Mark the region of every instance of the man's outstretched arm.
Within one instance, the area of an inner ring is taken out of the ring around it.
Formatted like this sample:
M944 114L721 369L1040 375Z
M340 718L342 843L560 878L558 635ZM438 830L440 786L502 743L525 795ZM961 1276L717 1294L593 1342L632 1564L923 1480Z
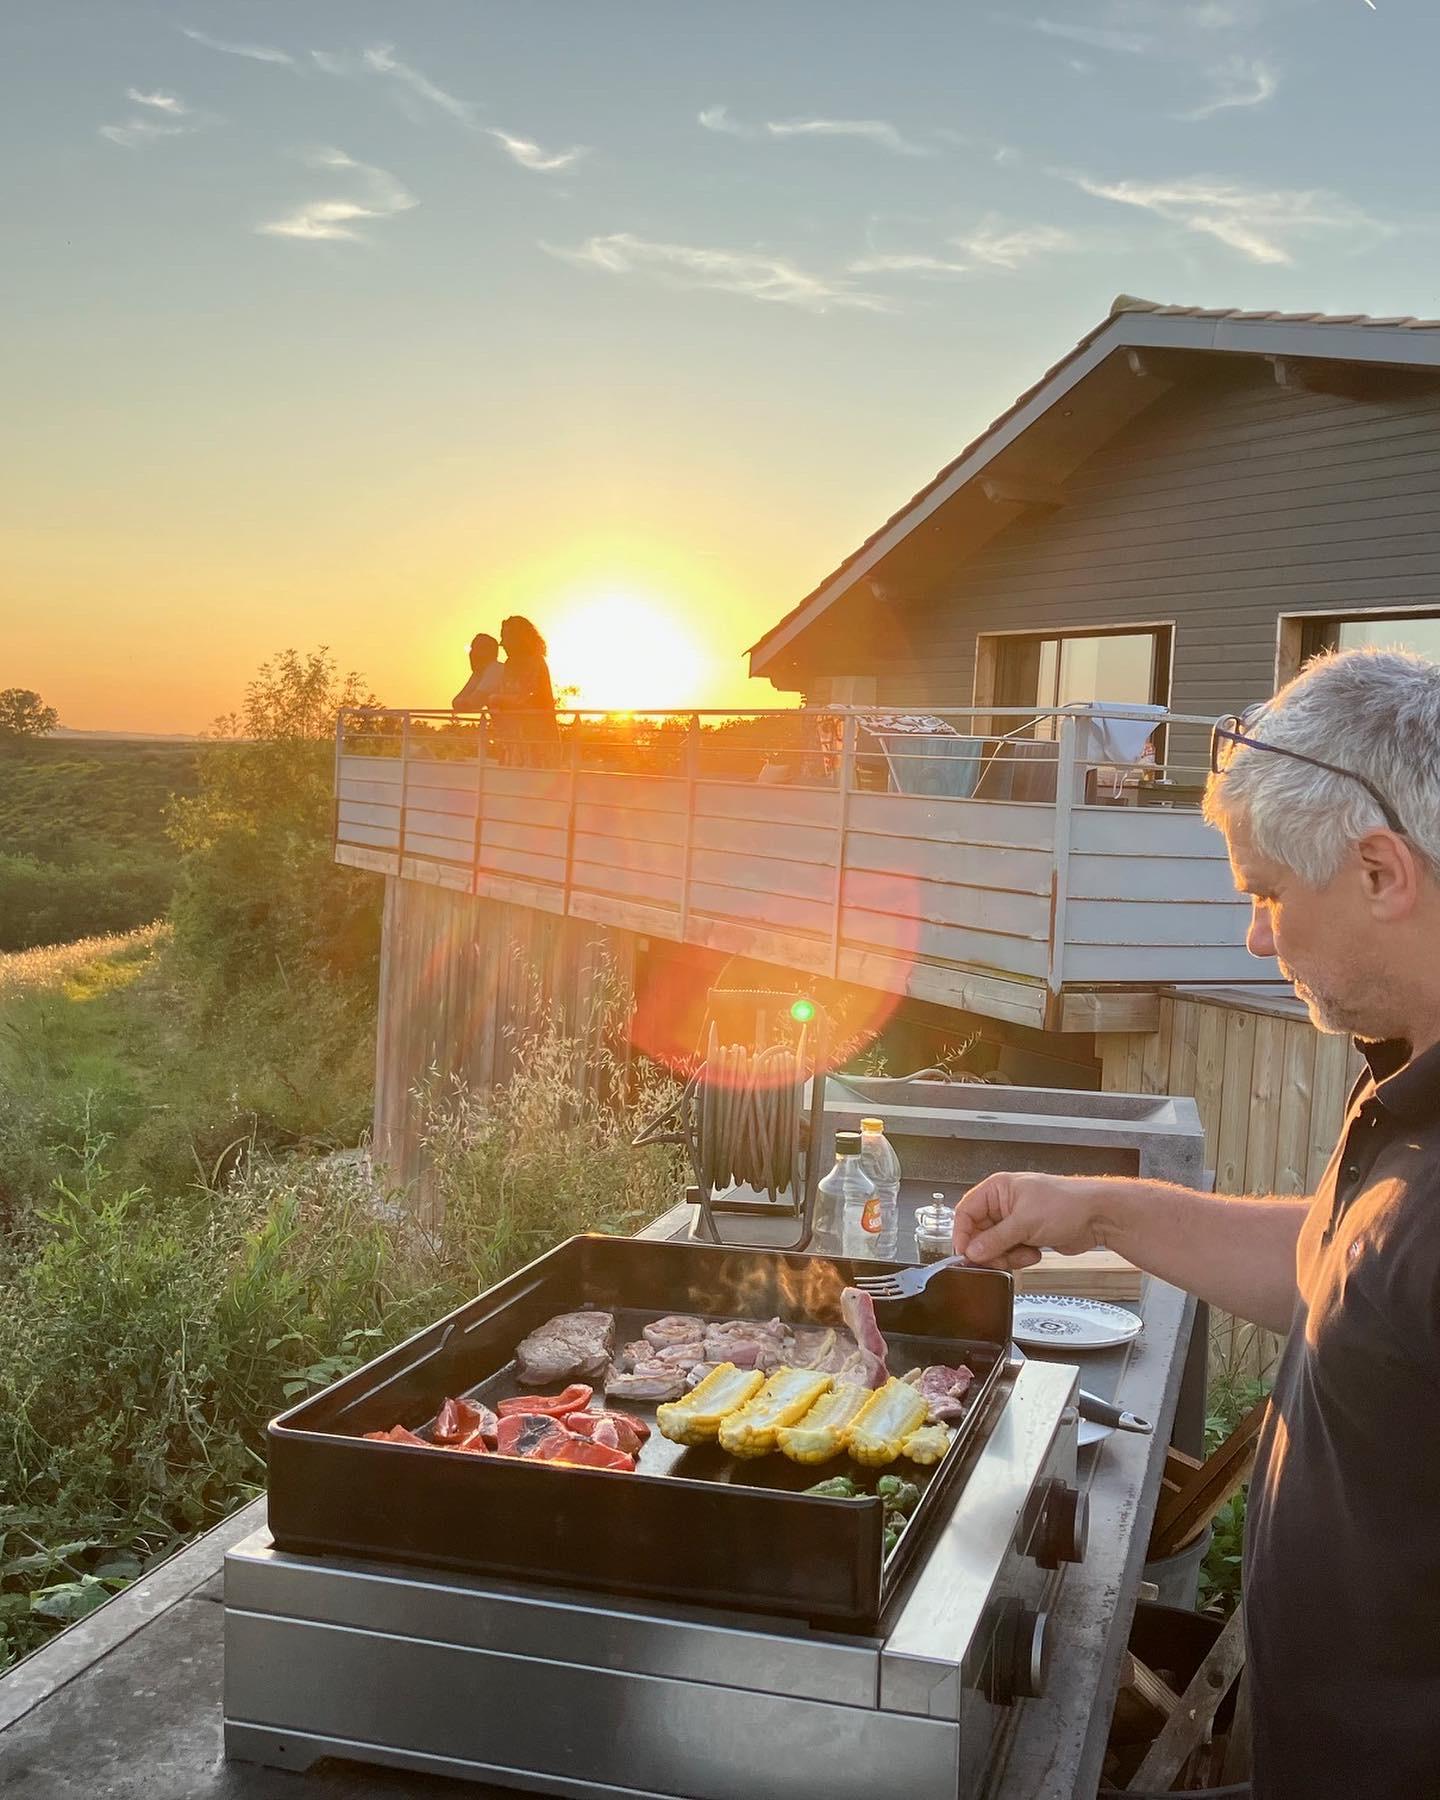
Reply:
M1311 1202L1288 1197L1220 1198L1169 1184L1114 1177L1072 1177L1024 1173L992 1174L967 1193L957 1209L954 1239L956 1252L979 1264L1018 1269L1037 1263L1043 1246L1074 1255L1095 1247L1112 1249L1139 1267L1227 1311L1278 1332L1289 1331L1296 1302L1296 1240Z

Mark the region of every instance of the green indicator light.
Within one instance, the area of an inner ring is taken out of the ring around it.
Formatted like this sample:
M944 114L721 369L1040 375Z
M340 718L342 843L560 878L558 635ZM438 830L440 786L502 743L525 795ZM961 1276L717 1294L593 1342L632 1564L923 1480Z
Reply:
M815 1004L807 999L798 999L791 1004L790 1015L795 1021L804 1023L813 1020L816 1011Z

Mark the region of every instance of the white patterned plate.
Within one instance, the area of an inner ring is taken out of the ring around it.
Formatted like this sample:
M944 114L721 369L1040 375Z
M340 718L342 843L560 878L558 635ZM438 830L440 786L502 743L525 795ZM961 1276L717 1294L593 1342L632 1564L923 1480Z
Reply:
M1029 1348L1098 1349L1121 1345L1134 1339L1143 1327L1139 1315L1111 1303L1082 1297L1028 1293L1015 1299L1012 1333L1016 1342Z

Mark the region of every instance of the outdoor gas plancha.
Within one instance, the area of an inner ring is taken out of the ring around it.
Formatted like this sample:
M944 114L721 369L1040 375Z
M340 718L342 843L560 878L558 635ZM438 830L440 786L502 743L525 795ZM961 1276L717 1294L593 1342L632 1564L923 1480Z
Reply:
M1000 1741L1006 1707L1044 1686L1045 1603L1063 1562L1083 1555L1083 1506L1075 1491L1074 1370L1009 1362L1011 1279L994 1271L943 1271L918 1298L883 1309L893 1368L964 1360L977 1372L974 1401L940 1464L913 1473L924 1491L897 1549L886 1559L879 1499L838 1503L801 1492L827 1471L768 1457L739 1464L711 1446L686 1450L652 1434L633 1474L438 1453L363 1438L398 1421L422 1427L450 1394L492 1405L515 1392L514 1347L548 1317L593 1306L627 1320L672 1313L832 1323L853 1265L833 1258L720 1246L590 1237L573 1239L477 1300L276 1420L271 1428L270 1528L227 1560L227 1753L293 1767L330 1754L463 1774L559 1794L858 1796L902 1775L919 1796L974 1792ZM804 1765L786 1752L797 1731L810 1748Z

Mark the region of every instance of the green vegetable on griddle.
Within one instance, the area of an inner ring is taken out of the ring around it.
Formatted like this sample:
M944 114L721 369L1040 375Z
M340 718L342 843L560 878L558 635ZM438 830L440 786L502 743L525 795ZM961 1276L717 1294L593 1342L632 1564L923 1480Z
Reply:
M876 1492L886 1505L887 1513L892 1511L908 1518L920 1501L920 1490L916 1484L896 1475L884 1475L877 1482Z
M805 1494L825 1497L848 1498L858 1498L861 1491L853 1480L846 1476L835 1476L804 1490Z

